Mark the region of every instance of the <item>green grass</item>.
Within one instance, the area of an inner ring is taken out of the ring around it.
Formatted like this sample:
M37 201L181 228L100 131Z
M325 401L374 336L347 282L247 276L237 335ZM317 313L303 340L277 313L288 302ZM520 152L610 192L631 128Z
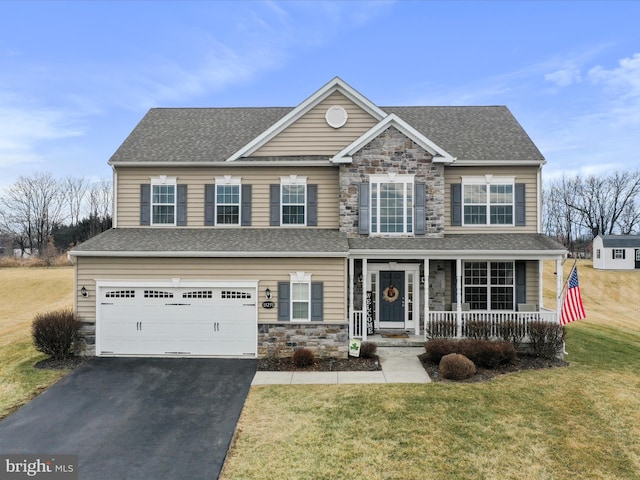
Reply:
M47 357L34 349L31 338L31 322L35 314L70 306L72 302L73 284L73 269L69 267L61 268L26 268L0 268L0 287L3 297L10 300L0 304L0 387L0 419L5 417L64 376L69 371L44 370L34 368L35 363Z

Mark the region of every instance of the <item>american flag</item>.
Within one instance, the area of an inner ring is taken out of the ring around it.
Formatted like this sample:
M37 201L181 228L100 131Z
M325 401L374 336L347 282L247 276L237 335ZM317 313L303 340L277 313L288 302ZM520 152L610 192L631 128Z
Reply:
M563 299L560 322L561 325L565 325L576 320L583 319L586 317L583 302L581 296L578 280L577 267L574 266L569 277L567 288Z

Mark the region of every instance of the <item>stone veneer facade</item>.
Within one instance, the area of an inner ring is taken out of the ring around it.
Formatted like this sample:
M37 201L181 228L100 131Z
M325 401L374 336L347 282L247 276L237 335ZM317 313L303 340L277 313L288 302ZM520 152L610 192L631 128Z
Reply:
M258 358L270 356L281 357L291 357L296 349L306 348L312 351L317 358L346 358L348 354L348 324L334 324L319 322L303 323L280 323L258 324Z
M352 163L340 165L340 203L339 207L340 229L350 237L358 237L358 184L369 182L369 175L390 173L415 175L415 182L424 182L426 186L426 237L440 237L444 235L444 164L433 164L431 154L418 145L394 127L390 127L354 155Z

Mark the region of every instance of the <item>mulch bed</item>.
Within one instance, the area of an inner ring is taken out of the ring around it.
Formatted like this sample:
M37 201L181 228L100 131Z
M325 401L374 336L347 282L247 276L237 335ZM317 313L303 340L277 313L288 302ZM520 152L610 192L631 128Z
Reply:
M62 360L57 360L52 357L39 361L33 367L40 369L50 369L54 370L73 369L81 365L86 359L82 357L72 357Z
M368 358L352 357L336 359L337 358L317 358L311 366L303 368L299 368L295 366L291 357L287 358L264 358L258 359L258 363L257 370L262 371L371 371L380 370L379 362L377 356L374 358Z
M550 368L565 367L569 365L567 362L559 359L552 359L542 358L531 355L517 355L515 362L509 365L504 365L494 369L477 368L477 374L465 380L455 381L440 378L439 370L439 366L429 361L425 352L419 358L425 370L434 382L446 382L469 383L482 382L490 380L498 376L524 370L537 370Z

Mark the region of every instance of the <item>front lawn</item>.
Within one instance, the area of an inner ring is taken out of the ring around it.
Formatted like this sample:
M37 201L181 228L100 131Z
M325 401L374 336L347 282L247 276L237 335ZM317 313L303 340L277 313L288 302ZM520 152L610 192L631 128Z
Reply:
M4 417L27 402L43 390L69 372L65 370L44 370L34 368L35 363L47 357L36 351L32 344L31 335L31 323L34 315L71 306L73 299L73 271L72 267L48 268L0 268L0 289L2 301L0 305L0 378L0 419Z

